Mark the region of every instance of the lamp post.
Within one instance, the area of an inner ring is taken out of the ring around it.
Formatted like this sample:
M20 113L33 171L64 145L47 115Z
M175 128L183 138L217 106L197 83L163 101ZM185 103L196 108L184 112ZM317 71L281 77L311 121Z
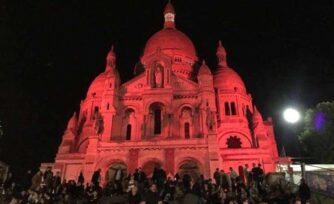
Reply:
M301 118L301 115L299 111L295 108L289 107L290 108L286 108L283 112L283 117L284 121L290 124L295 124L299 122ZM289 168L290 181L294 183L293 175L293 171L289 164L288 168ZM301 167L302 171L301 170L302 177L303 179L305 171L303 171L304 167L303 163L301 163Z

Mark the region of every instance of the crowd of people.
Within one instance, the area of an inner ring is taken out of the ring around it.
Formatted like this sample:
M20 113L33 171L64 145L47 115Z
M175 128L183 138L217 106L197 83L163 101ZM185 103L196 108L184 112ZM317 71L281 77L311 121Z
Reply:
M205 179L202 174L197 178L186 173L182 175L177 174L172 177L167 176L166 172L161 168L155 168L150 179L140 167L132 174L124 175L124 171L120 168L116 169L113 176L109 180L102 188L101 183L101 170L99 169L94 172L91 178L88 181L81 172L77 180L62 180L59 171L54 175L50 167L45 172L39 171L29 180L26 181L21 184L16 184L9 179L1 187L0 203L9 203L13 204L18 203L44 204L53 203L76 204L85 203L110 204L114 203L123 204L157 204L178 203L201 204L218 204L261 203L307 203L310 198L310 190L302 179L298 192L294 192L281 182L273 184L269 183L266 175L260 165L253 164L252 170L246 164L242 172L237 172L231 167L227 173L217 168L213 175L213 179Z

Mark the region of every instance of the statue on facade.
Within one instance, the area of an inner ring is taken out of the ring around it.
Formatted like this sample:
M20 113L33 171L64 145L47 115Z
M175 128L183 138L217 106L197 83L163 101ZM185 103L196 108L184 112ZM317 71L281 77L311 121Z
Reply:
M156 88L161 88L163 85L163 67L160 63L156 63L155 65L154 76L154 82L156 83L154 83Z
M212 132L214 130L214 126L215 122L214 119L214 115L212 111L210 110L209 106L207 106L206 111L206 124L209 132Z
M191 118L192 117L191 110L187 108L184 108L181 113L181 118Z

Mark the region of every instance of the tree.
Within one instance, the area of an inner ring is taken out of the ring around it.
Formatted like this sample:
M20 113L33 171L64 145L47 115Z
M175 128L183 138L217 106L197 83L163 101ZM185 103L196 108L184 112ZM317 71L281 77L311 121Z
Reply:
M309 109L306 112L304 119L304 127L302 132L297 136L301 143L304 151L310 156L314 157L318 162L325 163L334 163L334 101L331 102L322 102L317 104L315 108Z

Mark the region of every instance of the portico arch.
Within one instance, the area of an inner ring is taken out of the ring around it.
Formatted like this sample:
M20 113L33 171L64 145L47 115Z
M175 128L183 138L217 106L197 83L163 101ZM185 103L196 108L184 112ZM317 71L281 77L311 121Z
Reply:
M153 172L155 168L162 168L163 166L162 160L161 162L160 160L155 158L150 158L152 159L149 159L144 162L143 161L142 168L143 172L145 172L145 173L149 178L153 176Z
M111 181L114 181L116 172L119 168L122 172L124 178L125 177L128 175L127 165L122 161L114 161L114 162L110 164L108 168L106 169L105 174L105 183L107 183Z
M185 158L178 164L177 169L177 173L182 177L186 174L190 175L194 180L196 180L201 176L199 175L204 174L202 166L200 163L200 162L193 158Z

